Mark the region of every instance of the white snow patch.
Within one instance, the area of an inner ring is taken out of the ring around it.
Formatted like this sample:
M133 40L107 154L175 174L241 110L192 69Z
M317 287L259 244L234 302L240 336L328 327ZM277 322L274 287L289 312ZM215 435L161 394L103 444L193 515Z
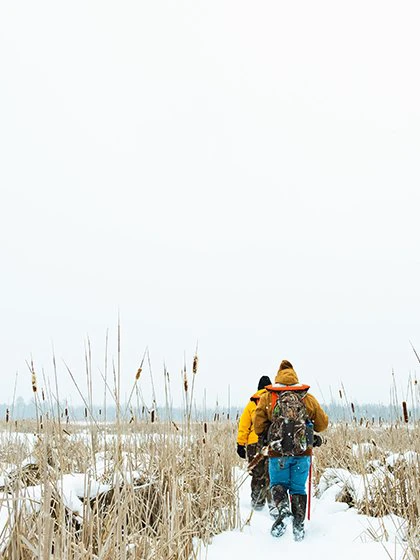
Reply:
M244 560L259 558L293 558L293 560L308 560L308 558L322 558L322 560L355 560L385 560L391 558L395 560L404 560L404 547L401 540L407 523L396 515L377 519L358 514L356 508L349 508L347 504L335 502L335 493L340 485L338 481L348 480L352 478L350 472L346 475L344 469L334 469L335 484L326 485L320 499L312 497L311 520L305 522L306 534L304 541L297 543L293 539L291 523L289 521L285 535L278 539L274 538L269 534L272 522L267 509L252 514L249 524L245 526L245 522L252 513L250 501L250 485L248 480L240 489L240 510L243 528L216 535L208 547L197 545L197 559L202 560L230 560L234 557Z
M73 473L69 474L63 475L61 479L57 481L56 486L57 490L61 496L65 506L78 515L83 516L83 503L81 498L86 498L91 499L102 493L110 490L111 486L107 484L103 484L94 479L89 477L84 473Z

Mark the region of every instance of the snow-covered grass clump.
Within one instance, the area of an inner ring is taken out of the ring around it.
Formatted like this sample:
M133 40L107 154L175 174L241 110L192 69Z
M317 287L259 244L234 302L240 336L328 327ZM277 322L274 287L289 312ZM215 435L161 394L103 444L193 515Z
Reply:
M234 442L236 426L229 422L215 422L210 425L190 422L177 426L170 422L122 422L102 427L96 423L89 427L66 424L65 429L57 422L44 420L41 431L35 422L32 427L36 435L14 430L8 425L0 438L0 556L6 558L23 560L49 556L62 559L91 558L115 560L135 558L163 560L169 558L188 559L193 551L193 539L208 542L211 536L236 526L237 506L233 468L236 463Z

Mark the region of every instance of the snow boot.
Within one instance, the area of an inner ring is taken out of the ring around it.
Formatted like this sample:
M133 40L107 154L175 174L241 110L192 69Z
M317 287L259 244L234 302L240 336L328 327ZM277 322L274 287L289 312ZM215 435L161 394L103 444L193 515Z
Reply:
M291 496L291 505L293 517L293 533L295 541L302 541L305 535L304 524L305 515L306 513L307 497L308 496L304 495L295 494Z
M251 506L254 511L260 511L264 508L265 504L266 503L260 503L256 502L253 500L251 500Z
M277 507L273 502L269 502L268 504L269 512L270 517L274 520L278 519L279 511Z
M265 495L263 489L258 487L254 487L251 492L251 506L253 510L258 511L262 510L264 508L265 504Z
M270 516L273 520L276 520L278 516L278 509L272 497L272 494L271 489L268 489L266 498Z
M289 504L289 500L288 495L286 490L283 486L279 485L274 485L271 489L274 505L277 509L278 513L277 517L272 526L271 531L271 535L274 537L279 537L283 535L286 529L286 524L285 526L284 520L290 513Z

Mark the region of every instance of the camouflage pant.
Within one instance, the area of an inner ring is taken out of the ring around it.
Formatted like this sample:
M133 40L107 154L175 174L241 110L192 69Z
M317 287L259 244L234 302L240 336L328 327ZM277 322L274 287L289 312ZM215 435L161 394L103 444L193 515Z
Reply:
M254 506L264 506L266 500L270 504L272 500L269 485L268 462L268 458L265 458L256 465L252 471L251 486L251 501ZM247 445L247 454L248 462L251 462L254 457L260 450L261 446L257 443Z

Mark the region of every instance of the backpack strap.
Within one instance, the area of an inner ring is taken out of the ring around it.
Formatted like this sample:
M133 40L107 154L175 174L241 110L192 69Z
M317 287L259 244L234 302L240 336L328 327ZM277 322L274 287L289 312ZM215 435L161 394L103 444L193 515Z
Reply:
M271 391L271 396L272 394L271 401L271 410L273 410L276 404L278 396L275 391Z

